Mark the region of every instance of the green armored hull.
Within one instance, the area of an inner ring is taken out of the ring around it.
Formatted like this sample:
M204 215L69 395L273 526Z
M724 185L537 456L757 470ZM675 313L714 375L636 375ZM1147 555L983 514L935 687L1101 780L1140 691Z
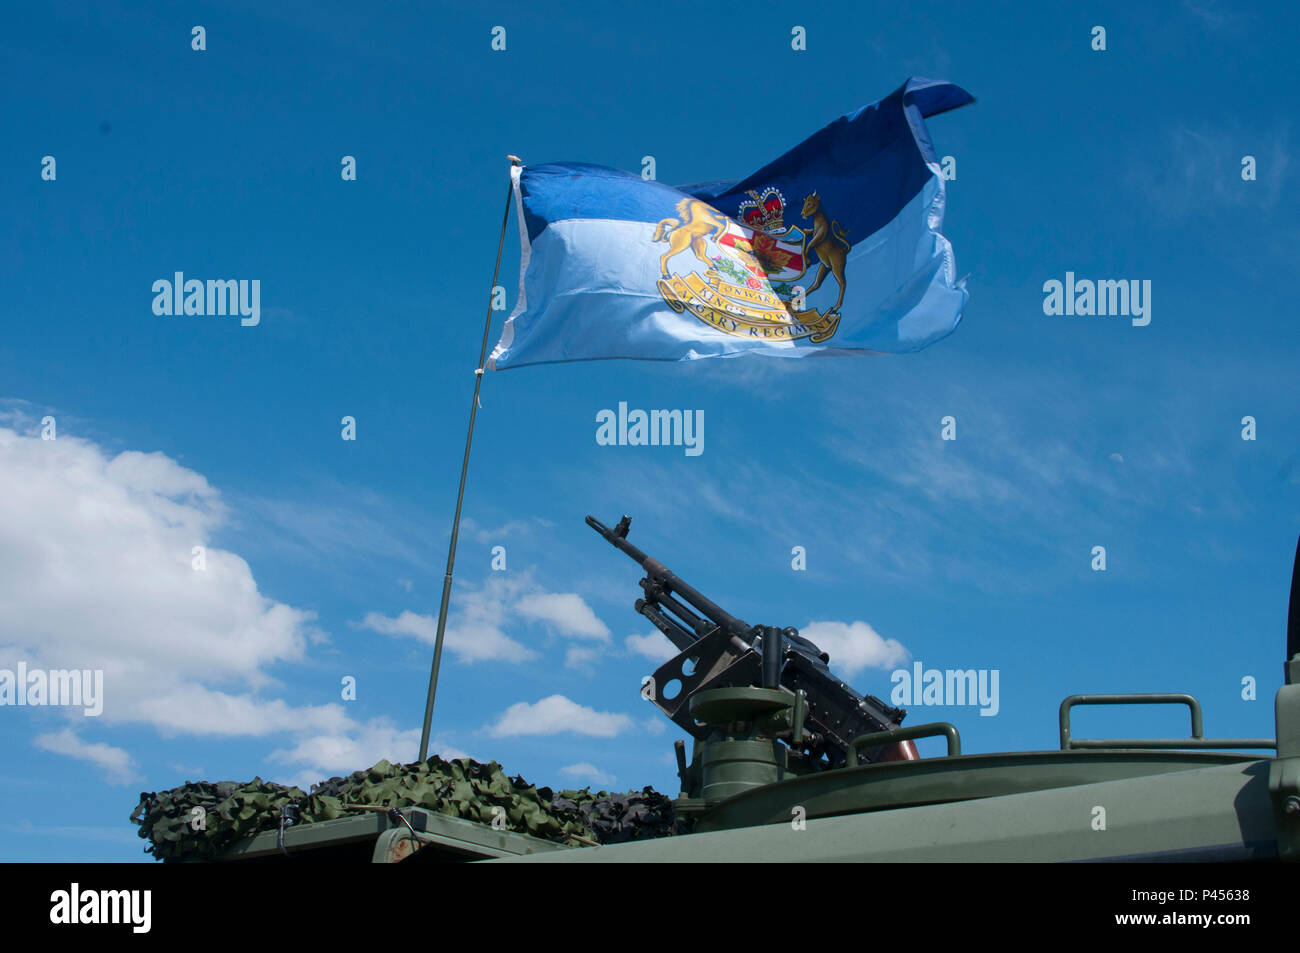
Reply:
M1286 686L1278 695L1279 738L1291 742L1288 756L1256 758L1226 752L1121 748L968 755L860 765L758 785L716 802L680 796L673 804L679 815L691 820L691 833L590 846L559 843L415 807L400 809L400 819L376 812L247 838L221 855L227 861L282 858L286 854L378 862L501 859L554 863L610 862L1027 861L1255 861L1300 859L1300 736L1300 686Z

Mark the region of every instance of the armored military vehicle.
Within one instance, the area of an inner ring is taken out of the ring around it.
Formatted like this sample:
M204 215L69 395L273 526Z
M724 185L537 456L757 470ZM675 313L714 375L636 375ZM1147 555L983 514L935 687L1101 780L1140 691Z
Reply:
M287 807L275 828L238 840L220 853L220 860L346 858L397 861L504 859L542 862L773 861L1077 861L1082 860L1295 861L1300 859L1300 543L1293 570L1284 683L1275 696L1276 738L1206 738L1199 701L1187 694L1078 694L1063 699L1059 709L1060 750L967 755L956 727L943 721L903 727L905 711L858 693L831 671L828 655L792 628L752 625L736 618L628 541L630 518L611 528L588 516L587 524L644 570L636 606L680 651L646 680L641 693L693 740L689 757L682 741L674 743L681 791L669 804L601 798L582 806L585 835L572 826L579 805L532 793L535 812L449 810L446 798L425 799L388 789L367 804L341 804L338 818L296 826ZM1072 713L1089 705L1176 705L1188 708L1191 732L1184 738L1077 739L1071 732ZM918 758L914 740L944 738L946 757ZM564 817L560 832L529 819ZM494 781L485 792L537 790L502 787ZM656 823L640 824L649 809Z

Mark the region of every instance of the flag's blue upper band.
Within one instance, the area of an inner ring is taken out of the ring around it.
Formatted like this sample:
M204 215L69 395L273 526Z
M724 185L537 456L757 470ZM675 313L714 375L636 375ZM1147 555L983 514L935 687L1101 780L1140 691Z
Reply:
M535 241L547 224L577 218L654 222L670 214L683 193L699 198L731 216L749 189L787 186L796 181L816 181L827 204L837 209L839 219L852 235L862 239L893 219L905 204L919 192L931 174L926 164L938 161L921 122L916 121L974 102L972 95L952 84L913 78L891 96L838 119L778 159L740 181L695 184L670 187L621 170L582 163L559 163L529 166L521 180L524 214L530 241Z

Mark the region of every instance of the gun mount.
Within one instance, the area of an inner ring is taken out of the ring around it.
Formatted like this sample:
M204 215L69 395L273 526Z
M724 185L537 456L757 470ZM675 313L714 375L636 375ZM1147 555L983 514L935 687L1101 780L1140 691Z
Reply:
M697 751L689 768L679 741L678 762L684 791L698 791L709 800L792 773L802 774L854 765L859 761L913 760L918 757L913 742L892 737L907 713L870 695L861 695L828 668L829 655L792 627L752 625L732 615L627 540L631 519L625 515L612 530L590 515L585 522L642 567L644 596L634 606L680 650L643 683L642 694L696 741ZM872 748L860 745L863 735L878 736Z

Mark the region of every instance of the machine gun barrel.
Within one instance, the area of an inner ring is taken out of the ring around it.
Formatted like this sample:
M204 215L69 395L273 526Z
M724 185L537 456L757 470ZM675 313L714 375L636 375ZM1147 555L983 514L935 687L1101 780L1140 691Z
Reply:
M665 566L627 541L626 536L631 519L625 515L612 530L593 516L587 515L586 523L641 566L647 575L643 585L651 604L662 604L691 624L698 639L714 626L722 628L744 648L750 647L751 626L733 616L679 577ZM712 626L700 624L700 620L678 603L674 596L679 597L712 622ZM676 643L677 639L656 622L657 626ZM646 615L639 602L637 610Z

